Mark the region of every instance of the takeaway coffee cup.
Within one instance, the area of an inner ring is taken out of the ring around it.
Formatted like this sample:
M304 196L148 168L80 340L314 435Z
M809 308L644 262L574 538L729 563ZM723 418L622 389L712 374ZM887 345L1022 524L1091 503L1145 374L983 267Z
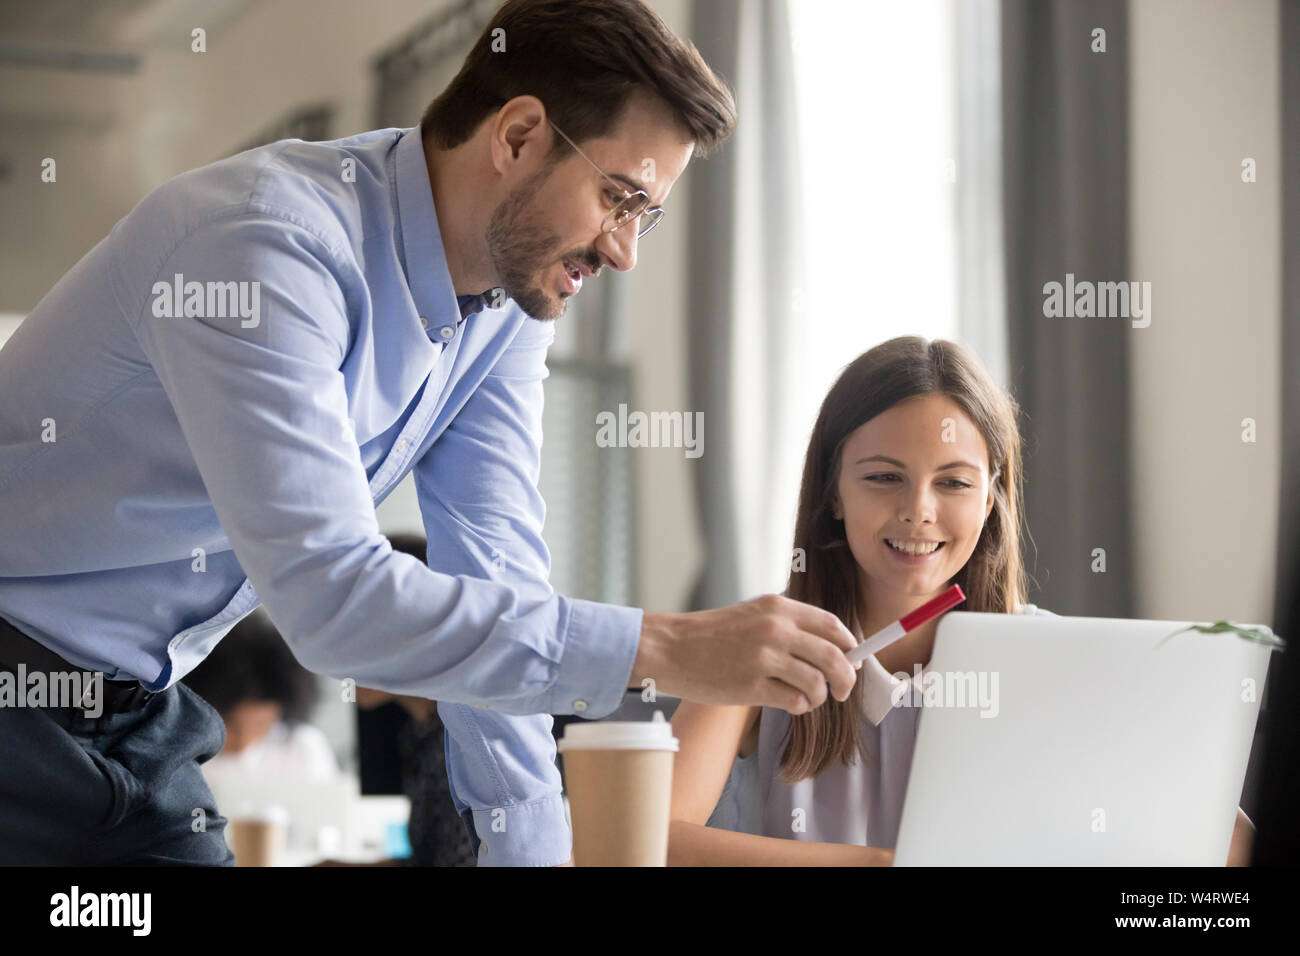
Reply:
M236 866L249 866L270 867L278 865L285 850L287 834L287 814L279 807L272 807L260 813L242 815L229 822L230 844L236 858Z
M569 723L557 749L562 753L573 834L573 853L575 866L666 866L673 762L678 743L661 711L655 713L653 721Z

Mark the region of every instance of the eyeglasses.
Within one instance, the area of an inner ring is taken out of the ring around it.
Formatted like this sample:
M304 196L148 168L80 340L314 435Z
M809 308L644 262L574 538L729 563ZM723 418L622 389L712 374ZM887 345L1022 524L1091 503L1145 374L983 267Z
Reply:
M644 236L662 220L664 213L662 207L657 206L651 207L648 194L640 189L632 192L608 175L596 164L562 131L548 119L548 121L557 134L562 138L624 197L606 216L602 223L602 233L610 233L638 219L642 220L637 232L638 239Z

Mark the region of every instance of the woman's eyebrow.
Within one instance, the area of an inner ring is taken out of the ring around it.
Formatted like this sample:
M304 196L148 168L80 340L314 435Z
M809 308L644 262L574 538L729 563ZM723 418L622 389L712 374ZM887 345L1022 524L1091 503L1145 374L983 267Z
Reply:
M855 464L861 464L873 461L880 461L885 462L906 470L907 466L903 462L884 455L875 455L859 459ZM969 462L958 460L939 466L936 470L940 471L963 467L978 470L978 466Z

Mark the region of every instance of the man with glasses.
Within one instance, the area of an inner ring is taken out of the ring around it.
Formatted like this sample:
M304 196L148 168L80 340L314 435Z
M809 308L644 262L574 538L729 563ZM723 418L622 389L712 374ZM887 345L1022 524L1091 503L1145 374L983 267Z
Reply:
M606 716L646 677L663 693L712 703L777 706L798 713L849 694L855 675L843 654L855 641L833 615L774 595L715 611L663 615L569 598L551 591L537 484L545 355L568 298L605 267L628 271L688 160L726 140L736 120L731 94L695 51L638 0L510 0L495 14L457 76L413 130L380 130L329 143L278 142L180 176L149 194L44 297L0 355L0 666L14 673L85 671L103 674L101 707L0 707L0 864L230 864L223 824L197 766L222 747L219 715L178 681L261 602L302 665L348 684L439 700L454 798L484 864L562 865L570 855L549 713ZM395 551L379 532L374 508L413 470L428 542L427 563Z

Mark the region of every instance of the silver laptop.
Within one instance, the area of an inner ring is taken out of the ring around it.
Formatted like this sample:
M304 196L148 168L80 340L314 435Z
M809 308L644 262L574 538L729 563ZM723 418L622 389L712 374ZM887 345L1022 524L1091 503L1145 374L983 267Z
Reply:
M895 865L1065 865L1074 866L1223 865L1226 860L1271 650L1231 633L1186 632L1159 643L1187 622L983 614L952 612L939 623L925 694L896 847Z

